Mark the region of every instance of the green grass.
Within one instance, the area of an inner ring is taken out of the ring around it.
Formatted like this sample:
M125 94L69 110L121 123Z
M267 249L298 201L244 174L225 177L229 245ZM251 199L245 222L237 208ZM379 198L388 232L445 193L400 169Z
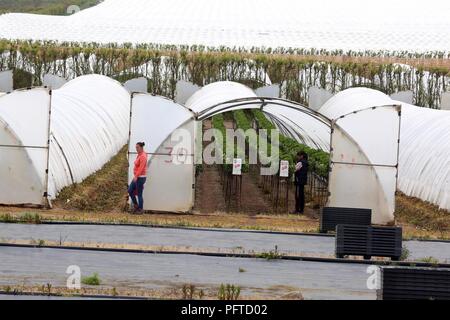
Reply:
M402 261L407 260L410 255L410 253L409 249L408 249L405 247L402 248L402 253L400 259Z
M422 262L432 264L439 264L439 260L431 256L423 258L417 260L418 262Z
M222 284L219 289L217 296L218 300L238 300L241 292L241 288L238 286L233 285L229 284Z
M19 221L23 223L36 224L40 224L41 222L41 218L39 214L35 213L26 213L19 217Z
M95 286L99 286L101 283L101 281L99 277L98 273L94 273L94 274L88 277L83 277L81 281L82 283L82 284L86 285Z
M264 252L256 254L255 257L258 258L269 260L273 260L280 259L282 258L282 254L279 253L277 246L276 245L275 249L267 252Z
M5 223L9 223L16 222L16 219L9 213L4 213L6 214L1 214L0 217L0 222Z

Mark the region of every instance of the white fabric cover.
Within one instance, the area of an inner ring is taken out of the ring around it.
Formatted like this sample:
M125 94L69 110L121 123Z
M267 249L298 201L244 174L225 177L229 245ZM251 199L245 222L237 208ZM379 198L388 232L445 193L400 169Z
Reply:
M186 107L197 114L204 112L209 108L213 107L213 106L237 99L246 98L257 97L254 91L245 85L239 83L228 81L220 81L208 85L193 94L186 102ZM224 108L224 104L207 112L208 113L213 113L219 109Z
M255 91L256 95L260 97L266 97L279 98L280 96L280 85L278 84L272 84L274 85L269 85L258 88Z
M61 88L53 91L52 104L51 138L50 151L50 167L49 196L54 199L61 189L73 183L80 183L87 177L100 169L126 144L129 130L130 95L119 82L100 75L90 75L77 78L69 82Z
M136 92L143 93L147 93L148 91L148 79L144 77L140 77L138 78L130 79L124 83L124 87L131 93Z
M445 110L450 111L450 91L442 94L441 99L441 110Z
M201 89L201 87L190 82L182 80L181 80L177 82L176 87L175 98L175 102L181 104L181 105L185 105L188 99L196 92Z
M395 194L397 181L398 143L400 123L399 111L400 107L389 106L372 109L367 109L341 117L334 122L340 126L339 130L334 129L332 135L332 147L331 158L332 164L329 179L329 186L330 196L328 205L332 207L343 207L366 208L372 209L372 222L376 224L386 224L394 221L395 203ZM352 139L346 139L342 134L349 135ZM358 144L348 142L354 139ZM380 127L380 123L385 124Z
M317 111L318 110L323 106L325 102L329 100L333 95L331 92L325 89L317 87L313 86L315 87L310 87L308 90L308 107L312 109Z
M45 205L44 193L46 192L48 149L50 95L48 90L41 88L27 90L19 90L0 97L0 204L22 204Z
M425 5L412 4L407 0L379 0L374 4L363 5L357 0L336 1L322 0L277 0L231 0L225 1L195 0L191 1L181 0L105 0L97 6L69 16L54 16L23 14L7 14L0 16L0 38L108 43L148 43L182 45L195 45L239 47L304 48L355 50L382 50L419 52L438 51L449 51L450 27L450 2L440 0L428 0Z
M327 102L319 111L326 116L336 120L342 115L376 105L402 104L402 115L400 147L398 189L404 193L435 204L442 208L450 210L450 112L417 107L393 100L382 92L366 88L351 88L339 93ZM383 122L378 122L380 127L387 130L391 129L389 125ZM377 153L376 145L366 150L373 150L372 155ZM344 129L348 129L343 124Z
M194 179L195 173L194 168L194 137L195 123L193 114L186 108L168 99L148 94L133 94L132 105L129 151L129 182L133 179L134 162L137 156L135 146L139 142L145 142L145 149L149 156L148 165L148 177L144 192L144 210L153 211L178 212L187 212L192 209L194 198ZM186 130L189 139L183 140L181 145L171 139L174 131L179 128ZM174 147L187 149L186 159L176 157Z
M43 86L45 86L49 88L50 89L55 90L60 88L65 84L68 82L65 78L55 75L51 74L45 74L43 77Z
M9 92L13 91L13 74L12 70L7 70L5 71L0 71L0 94L1 96L1 92Z
M433 203L446 210L450 210L450 111L438 110L422 108L407 104L403 104L402 129L400 152L399 181L399 189L406 194Z

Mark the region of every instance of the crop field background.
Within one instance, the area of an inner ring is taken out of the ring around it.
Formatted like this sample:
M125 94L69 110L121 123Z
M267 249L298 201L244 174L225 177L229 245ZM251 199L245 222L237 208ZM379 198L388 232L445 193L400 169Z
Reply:
M375 88L389 94L404 90L413 90L415 105L438 109L441 93L450 90L450 60L446 52L431 52L425 53L372 51L356 52L339 50L331 51L316 49L253 48L244 50L239 48L192 46L176 46L152 44L135 45L131 44L61 43L38 41L20 41L0 40L0 71L13 69L15 88L41 85L44 74L51 73L69 79L92 73L103 74L123 82L136 77L144 76L149 79L149 92L174 99L177 80L185 80L203 86L216 81L227 80L241 82L253 88L272 83L281 84L281 96L308 105L307 89L313 85L335 93L349 87L362 86ZM73 213L90 212L115 215L106 219L114 219L122 217L126 199L127 170L126 151L123 151L100 171L80 184L66 188L54 204L70 217ZM449 226L448 213L418 200L398 194L397 219L414 235L449 238ZM78 5L81 9L96 5L100 0L0 0L0 13L11 12L25 12L41 14L65 15L68 5ZM199 166L199 172L196 213L203 214L224 212L218 169ZM252 168L244 168L246 177L244 185L252 196L247 202L260 205L234 208L232 214L248 214L251 218L257 215L267 215L273 205L263 183L252 175ZM227 125L247 129L255 123L261 128L270 130L274 127L263 115L256 112L236 112L213 118L209 125L223 131ZM317 175L326 178L328 161L328 154L307 148ZM292 139L281 137L282 156L292 162L295 153L306 148ZM311 209L306 220L295 226L295 230L309 231L316 229L316 211ZM166 215L169 224L203 225L202 217L178 217L173 221ZM239 226L241 221L237 222L227 213L227 217L219 215L216 222L206 226ZM201 190L203 181L205 190L217 189L218 193L208 202ZM268 225L253 223L255 228L267 228L274 223L270 217ZM287 230L291 221L288 217L286 225L280 226L279 230ZM317 207L315 199L311 199L311 207Z
M90 7L99 3L99 0L0 0L0 14L10 12L32 13L37 14L60 15L67 15L67 8L72 5L77 5L82 9Z

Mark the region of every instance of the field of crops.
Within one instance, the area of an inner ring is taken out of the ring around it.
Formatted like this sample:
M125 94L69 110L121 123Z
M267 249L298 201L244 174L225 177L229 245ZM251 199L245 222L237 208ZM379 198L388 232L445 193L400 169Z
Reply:
M100 1L96 0L0 0L0 13L15 12L32 13L36 14L57 15L67 15L67 8L72 5L77 5L82 9L90 7L97 4Z

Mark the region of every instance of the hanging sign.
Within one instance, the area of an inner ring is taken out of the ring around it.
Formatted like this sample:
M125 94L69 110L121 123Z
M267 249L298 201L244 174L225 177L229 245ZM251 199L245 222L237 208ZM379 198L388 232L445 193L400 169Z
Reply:
M282 160L280 163L280 177L289 177L289 161Z
M241 175L242 173L242 159L233 159L233 175Z

